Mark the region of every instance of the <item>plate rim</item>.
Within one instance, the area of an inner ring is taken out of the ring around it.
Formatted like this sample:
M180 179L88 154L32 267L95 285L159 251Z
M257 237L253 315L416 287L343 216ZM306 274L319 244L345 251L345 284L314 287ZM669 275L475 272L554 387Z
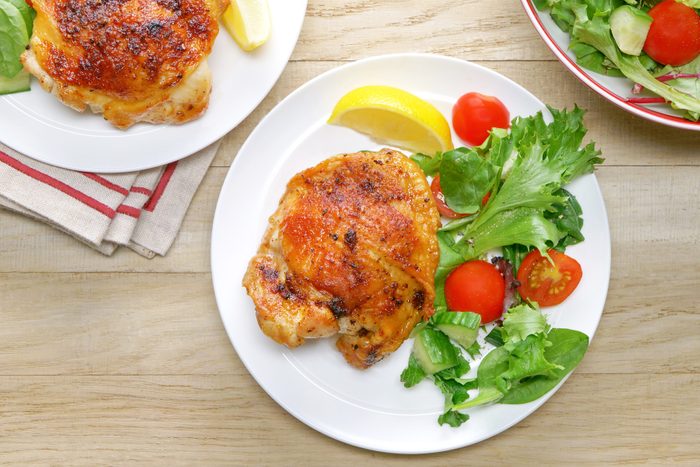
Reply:
M299 2L299 7L304 13L292 34L293 44L284 55L284 61L280 61L281 67L276 71L276 75L255 100L255 104L248 110L242 113L235 119L231 119L230 123L222 126L219 131L213 132L211 138L203 139L201 143L193 145L196 149L184 151L180 150L173 150L171 154L156 163L150 162L140 165L132 165L128 169L120 168L106 168L87 165L80 166L69 163L62 163L58 166L56 161L47 161L45 157L36 155L31 151L26 151L26 145L20 144L9 144L0 138L1 143L23 155L36 161L67 170L92 172L104 174L115 174L142 171L166 165L186 158L220 140L240 125L253 111L257 109L277 83L287 67L297 44L306 19L306 13L308 9L308 0L294 0L294 3ZM220 34L224 29L219 19L217 20ZM153 124L155 131L161 126L168 126L168 124ZM90 114L96 118L102 118L102 114ZM47 93L47 98L57 99ZM118 135L115 137L122 137L125 135ZM203 115L194 120L204 117ZM176 127L180 125L169 125ZM85 136L82 138L90 138Z
M573 60L568 55L554 39L542 22L536 9L531 0L519 0L530 21L540 37L563 65L580 81L611 103L624 110L649 121L676 128L694 131L700 131L700 121L693 122L680 117L653 110L640 105L628 103L593 77ZM624 76L619 79L629 79Z
M224 217L222 213L224 201L222 194L233 181L232 175L239 162L238 155L244 152L264 126L263 124L289 100L321 80L350 68L369 62L397 58L436 59L452 62L465 63L506 80L544 105L540 99L515 81L489 68L470 61L434 53L416 53L408 52L377 55L350 62L323 72L300 86L275 105L275 107L263 117L246 139L228 170L217 199L210 241L210 253L211 277L218 313L227 335L228 340L248 373L269 398L298 420L316 431L337 441L366 450L393 454L416 455L445 452L470 446L499 435L531 415L552 397L574 372L570 373L549 392L532 403L532 408L515 417L504 427L496 433L485 434L466 443L460 442L436 448L410 450L385 448L360 444L338 430L328 429L314 420L304 416L274 395L270 393L241 356L223 313L222 300L218 290L224 285L217 285L216 265L222 260L215 255L215 246L218 242L216 236ZM612 247L608 214L602 191L595 174L590 174L595 195L602 200L602 222L607 242L606 254L603 259L606 272L604 280L604 291L601 296L602 308L589 337L589 347L600 323L607 299L611 274Z

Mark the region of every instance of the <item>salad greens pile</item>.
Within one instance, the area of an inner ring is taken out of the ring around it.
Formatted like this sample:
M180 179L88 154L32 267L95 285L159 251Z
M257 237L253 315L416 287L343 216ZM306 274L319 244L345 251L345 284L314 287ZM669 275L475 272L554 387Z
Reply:
M19 57L24 51L32 34L35 11L23 0L0 0L0 95L29 90L30 76L23 68Z
M522 404L536 400L556 386L582 359L587 349L589 341L587 334L568 329L550 328L545 317L535 305L522 304L512 308L505 314L502 326L493 329L489 335L498 334L497 338L489 340L497 346L482 359L475 378L463 378L471 369L470 364L443 333L441 338L437 338L441 333L439 325L435 327L435 318L442 319L470 313L454 312L442 312L433 316L430 321L416 331L416 347L427 340L434 345L426 363L426 357L414 349L407 368L401 373L401 380L408 389L429 377L445 396L445 411L438 419L438 423L458 427L470 418L460 410L491 403ZM447 367L435 372L430 372L434 361L430 358L443 359ZM471 399L468 392L473 389L478 389L478 394Z
M492 402L515 404L530 402L547 393L580 362L588 346L588 337L581 332L565 329L551 329L536 304L522 303L510 308L505 314L501 325L493 328L486 338L486 342L497 347L482 359L475 378L464 378L472 367L459 349L463 347L473 359L482 350L476 339L478 332L474 318L464 318L468 313L448 311L444 291L445 280L451 271L464 262L482 257L491 250L501 249L504 257L517 269L524 256L536 247L545 257L549 248L562 250L583 240L581 208L574 196L562 187L578 176L591 172L602 160L594 144L581 145L586 132L583 122L584 111L576 107L571 111L549 108L553 120L548 124L541 112L529 117L517 117L512 121L510 130L494 129L482 145L474 148L459 148L430 157L422 154L412 156L428 177L440 175L440 184L448 206L456 212L474 214L448 222L438 232L440 260L435 279L436 293L434 317L414 329L414 348L408 365L400 379L408 388L429 377L445 396L445 411L438 423L459 426L469 418L461 410ZM469 390L478 389L478 395L470 399ZM488 193L488 201L481 205Z
M477 214L452 221L439 230L440 261L435 279L436 291L435 310L446 311L444 288L445 278L454 268L467 261L478 258L490 250L505 247L505 255L517 266L520 259L532 249L537 248L544 254L551 247L562 248L583 241L581 208L573 196L562 187L579 175L592 172L596 164L601 163L600 153L593 143L580 147L586 131L583 121L584 111L576 107L571 111L549 108L554 120L547 125L541 112L529 117L517 117L512 121L510 132L495 128L481 147L456 149L430 157L420 154L412 156L428 176L440 175L440 183L448 206L457 212ZM487 193L491 193L488 201L482 208L480 203Z
M659 1L653 0L532 0L538 10L549 10L551 17L561 30L570 34L571 39L569 47L580 65L592 71L611 76L624 76L640 86L663 98L670 103L673 108L685 111L684 117L693 121L700 121L700 56L688 64L679 67L663 66L643 52L635 56L623 52L613 36L610 19L616 9L626 5L643 12L647 11ZM700 0L680 0L691 8L700 8Z

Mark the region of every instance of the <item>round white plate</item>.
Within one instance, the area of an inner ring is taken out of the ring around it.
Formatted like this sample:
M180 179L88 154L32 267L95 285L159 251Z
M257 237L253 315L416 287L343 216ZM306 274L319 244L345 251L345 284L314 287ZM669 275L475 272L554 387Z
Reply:
M555 24L548 11L538 11L531 0L521 0L522 5L530 20L541 37L559 60L581 81L609 101L625 110L643 118L659 123L674 127L691 130L700 131L700 122L692 122L681 117L683 113L673 109L668 104L640 105L626 102L626 98L634 97L631 92L634 83L627 78L606 76L580 67L576 62L576 57L569 49L570 37Z
M400 87L430 101L447 116L457 98L465 92L476 91L498 96L510 110L512 116L532 114L546 108L539 100L523 88L499 74L469 62L435 55L401 54L382 56L358 61L327 72L304 85L286 98L261 121L239 152L223 185L214 220L212 239L212 270L214 287L221 316L231 341L245 366L266 392L292 415L320 432L346 443L373 450L398 453L424 453L448 450L479 442L508 428L535 410L552 394L526 405L497 405L470 410L471 420L458 429L438 425L436 420L443 407L443 396L435 386L425 382L410 390L403 387L398 378L408 359L411 345L407 342L396 352L364 372L350 367L335 347L333 338L311 341L293 351L276 343L261 333L256 321L254 305L241 285L248 261L256 252L270 215L275 209L289 179L296 173L338 153L380 149L379 145L353 130L325 124L336 101L349 90L363 85L380 84ZM551 325L579 330L593 336L604 306L610 270L610 241L605 207L595 177L588 174L569 186L584 209L586 241L569 249L568 253L578 259L584 269L584 277L577 290L563 305L551 309Z
M207 146L226 134L242 121L265 97L282 72L298 39L306 9L307 0L269 0L272 20L272 35L268 42L252 53L246 53L239 48L222 25L209 58L213 79L213 87L208 110L200 119L181 125L136 124L127 130L116 129L99 115L87 111L82 113L74 111L43 90L35 79L32 83L32 91L0 97L0 141L29 157L57 166L77 170L107 173L133 171L162 165L187 156Z

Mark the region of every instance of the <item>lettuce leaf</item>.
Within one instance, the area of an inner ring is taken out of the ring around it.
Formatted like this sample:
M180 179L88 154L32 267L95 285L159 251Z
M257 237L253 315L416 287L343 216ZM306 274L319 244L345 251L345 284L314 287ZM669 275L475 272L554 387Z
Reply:
M523 304L514 307L507 312L504 318L503 329L506 333L508 342L518 342L524 340L531 335L547 332L549 328L545 317L537 308L527 304Z
M500 168L504 168L507 161L511 159L513 155L513 139L509 137L510 133L508 129L494 128L490 131L489 136L481 146L473 148L479 155L487 159L495 166Z
M0 75L9 78L16 76L22 69L22 65L19 58L28 42L29 36L24 18L19 10L9 2L2 0L0 3Z
M427 377L426 373L424 371L413 354L411 354L409 358L409 362L407 368L404 369L400 376L400 381L405 384L403 385L407 388L413 387Z
M566 199L563 203L557 203L553 205L554 211L544 211L544 217L554 223L562 236L554 248L562 252L569 246L577 244L583 241L584 237L582 233L583 224L582 209L575 196L563 188L554 193ZM518 244L514 244L502 247L502 256L513 265L514 271L517 272L522 261L533 248Z
M447 204L454 212L472 214L478 211L481 207L482 200L494 184L497 173L496 166L473 150L464 148L460 148L442 154L442 162L440 166L440 185Z
M412 160L417 163L426 176L435 176L439 169L442 162L443 157L443 153L438 153L433 156L428 155L420 153L416 153L411 156Z
M502 254L504 258L512 264L515 272L517 273L523 260L532 249L524 245L518 244L511 244L513 245L504 246L502 249Z
M499 402L506 404L522 404L536 400L551 390L580 363L588 348L589 340L587 335L575 330L560 328L554 328L547 335L548 346L544 350L544 358L551 364L557 367L547 375L535 376L512 384L510 389Z
M574 195L562 188L556 193L566 199L563 203L554 205L555 211L545 212L545 217L553 222L559 231L564 235L559 241L555 248L563 252L569 246L582 242L584 237L581 231L583 227L583 220L581 207Z
M508 393L513 386L520 383L521 380L538 376L543 376L547 378L555 376L555 370L561 370L563 367L548 361L545 355L545 348L551 345L545 333L537 333L539 334L529 335L523 340L516 343L510 343L513 347L509 348L509 342L503 347L510 351L507 359L508 365L508 370L498 375L495 382L496 386L504 395Z
M666 82L667 85L672 87L677 90L694 97L700 100L700 55L695 60L685 65L678 67L667 67L658 74L670 75L694 75L697 77L691 78L687 77L678 79L673 79ZM688 116L690 120L696 121L700 120L700 112L694 111L689 111Z
M443 414L439 416L438 421L440 425L446 424L452 427L458 427L469 419L468 415L463 413L451 410L449 410Z
M624 76L617 66L607 59L605 55L594 47L584 43L572 39L569 45L569 49L574 53L578 64L587 69L601 74L616 77L622 77Z

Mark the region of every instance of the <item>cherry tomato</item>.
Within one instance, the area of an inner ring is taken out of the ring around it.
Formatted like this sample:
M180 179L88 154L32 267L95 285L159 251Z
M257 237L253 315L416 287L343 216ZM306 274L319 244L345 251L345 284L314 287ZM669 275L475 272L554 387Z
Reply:
M533 250L524 259L518 271L517 279L520 284L518 291L523 298L537 303L541 306L553 306L562 302L577 288L582 276L582 268L576 260L555 250L549 250L548 253L554 263L553 264L537 250Z
M448 309L455 311L470 311L480 314L482 318L482 323L487 323L498 319L502 314L505 291L505 280L496 267L486 261L474 260L462 264L448 275L445 285L445 293Z
M468 213L464 214L458 213L449 208L446 202L444 194L442 192L440 184L439 175L437 175L431 183L431 191L436 202L439 213L443 216L450 219L454 219L466 217L472 215ZM482 200L482 206L486 204L490 197L490 193L487 193Z
M654 6L648 13L653 19L643 50L652 58L665 65L680 66L688 63L700 54L700 15L693 9L675 0L666 0Z
M461 139L474 146L481 145L486 139L491 128L509 128L510 124L509 111L501 101L495 97L473 92L461 96L453 108L452 121L454 130Z

